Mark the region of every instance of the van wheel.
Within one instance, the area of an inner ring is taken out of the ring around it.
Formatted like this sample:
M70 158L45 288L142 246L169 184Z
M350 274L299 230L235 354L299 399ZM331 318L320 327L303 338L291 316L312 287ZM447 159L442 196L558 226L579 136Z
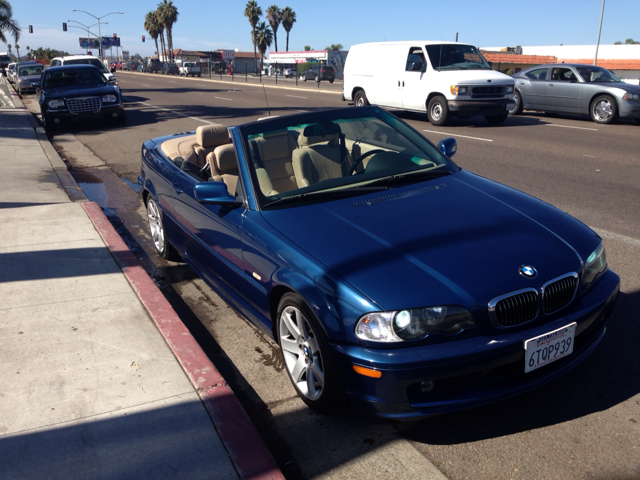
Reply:
M435 96L429 101L427 111L428 119L431 124L435 126L441 126L446 124L449 118L449 114L448 105L446 99L442 96Z
M360 90L355 94L354 98L354 102L355 106L360 107L369 105L369 102L364 91Z

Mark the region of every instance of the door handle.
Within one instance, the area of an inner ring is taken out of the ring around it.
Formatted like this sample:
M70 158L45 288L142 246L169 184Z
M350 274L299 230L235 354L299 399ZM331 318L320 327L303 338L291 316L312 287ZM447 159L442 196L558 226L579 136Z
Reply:
M180 194L185 192L177 185L178 184L173 183L172 182L172 186L175 190L177 194Z

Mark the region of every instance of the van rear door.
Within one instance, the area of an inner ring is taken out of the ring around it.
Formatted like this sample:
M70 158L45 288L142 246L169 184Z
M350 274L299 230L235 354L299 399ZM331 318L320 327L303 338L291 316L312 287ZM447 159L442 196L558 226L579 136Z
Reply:
M371 97L369 102L379 105L402 108L401 89L401 75L404 69L404 61L406 57L400 56L400 49L404 50L404 47L396 45L380 45L378 54L378 58L369 59L375 63L374 72L375 79L372 83ZM370 96L370 92L366 92L367 96Z

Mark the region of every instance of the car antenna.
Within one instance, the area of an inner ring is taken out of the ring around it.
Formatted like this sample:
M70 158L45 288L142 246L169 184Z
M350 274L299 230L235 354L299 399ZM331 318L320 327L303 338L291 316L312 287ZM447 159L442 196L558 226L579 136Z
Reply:
M266 93L266 90L264 84L262 84L263 88L263 92L265 97L265 101L267 105L269 117L270 115L271 117L270 108L268 104L268 101Z

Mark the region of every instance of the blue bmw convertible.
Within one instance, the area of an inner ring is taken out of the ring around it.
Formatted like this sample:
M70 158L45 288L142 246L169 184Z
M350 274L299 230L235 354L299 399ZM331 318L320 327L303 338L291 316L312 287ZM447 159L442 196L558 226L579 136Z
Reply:
M619 291L619 277L609 268L601 238L578 220L531 196L463 170L451 160L457 148L453 138L435 145L394 115L376 107L325 110L271 118L228 128L221 125L200 126L196 131L157 138L144 142L139 186L147 210L151 234L158 253L165 259L184 261L242 315L277 341L295 391L309 406L322 412L347 400L355 409L388 418L407 419L472 407L525 392L561 375L582 361L602 340Z

